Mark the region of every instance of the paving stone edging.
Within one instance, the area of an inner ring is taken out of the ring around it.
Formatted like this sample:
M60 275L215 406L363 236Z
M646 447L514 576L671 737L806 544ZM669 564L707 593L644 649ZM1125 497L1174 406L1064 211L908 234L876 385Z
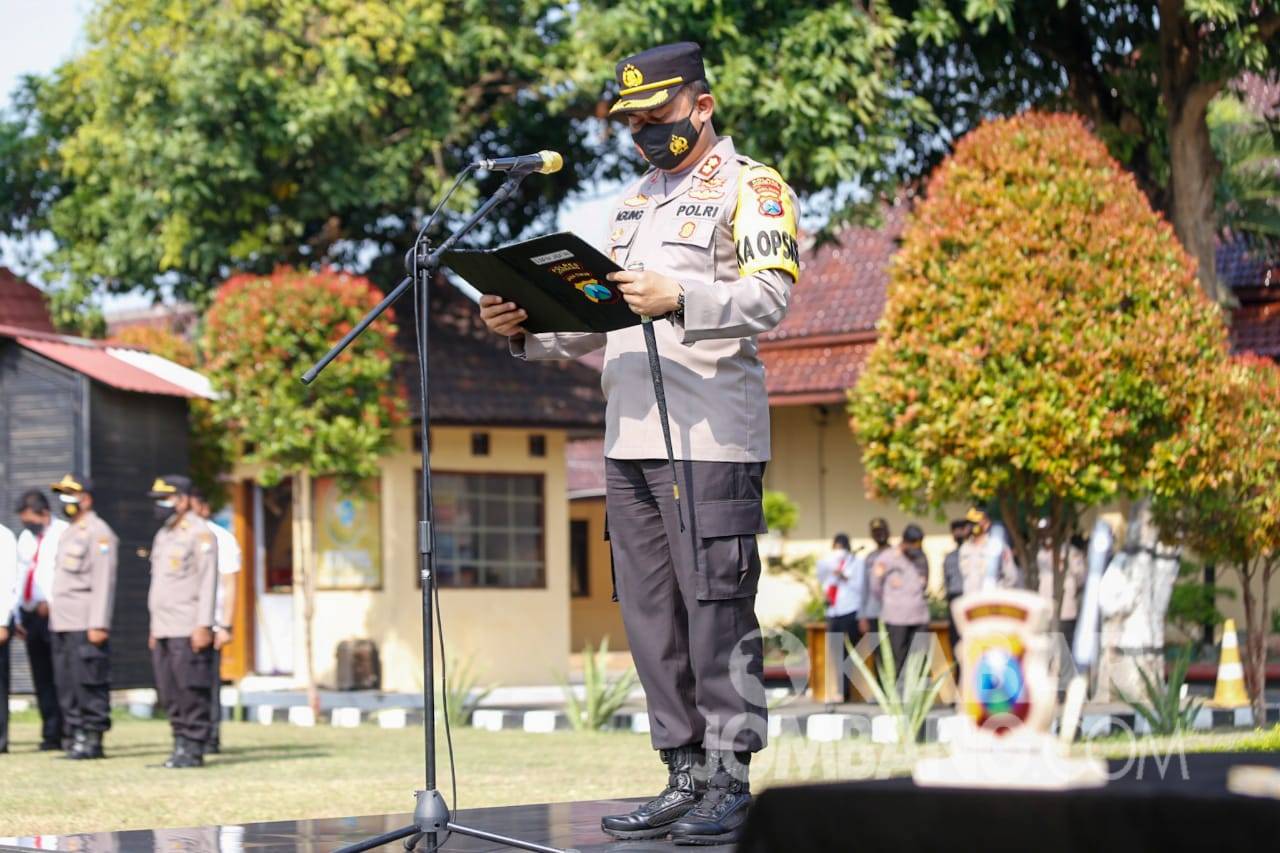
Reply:
M268 725L356 727L369 724L392 729L420 726L425 716L420 708L397 707L368 710L356 707L332 707L315 714L309 706L261 704L238 707L235 688L222 689L222 716L225 721L236 718ZM814 742L833 742L851 738L868 739L873 743L886 744L896 742L896 729L890 715L841 712L820 712L789 714L782 710L769 715L769 736L802 736ZM531 733L549 733L572 728L563 710L482 707L474 710L469 726L488 731L519 730ZM1151 732L1146 720L1133 712L1084 713L1081 723L1081 736L1094 738L1133 732L1141 736ZM1251 711L1248 707L1236 709L1202 708L1192 724L1195 731L1254 728ZM946 743L953 738L960 718L950 711L934 711L926 718L922 741ZM116 704L125 706L135 717L150 718L155 715L155 690L128 691ZM606 729L644 733L649 732L649 717L644 711L615 713ZM1280 722L1280 705L1270 705L1266 711L1267 724Z

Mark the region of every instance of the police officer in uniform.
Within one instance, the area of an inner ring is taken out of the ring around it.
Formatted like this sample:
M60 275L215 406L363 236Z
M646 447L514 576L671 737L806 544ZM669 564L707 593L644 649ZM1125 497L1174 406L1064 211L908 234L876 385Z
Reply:
M218 754L220 750L220 725L222 713L220 698L221 676L221 650L230 643L235 605L237 576L241 569L241 551L233 533L212 520L212 512L208 501L198 488L192 488L192 512L204 521L216 540L218 582L215 597L215 616L212 670L214 675L214 681L211 693L211 730L204 754Z
M55 677L64 724L73 739L66 756L73 759L103 758L102 736L110 727L110 651L109 636L116 583L118 540L111 528L94 511L93 484L85 477L69 473L50 487L57 495L70 525L62 534L58 543L50 617Z
M164 766L168 768L201 767L211 727L211 693L214 683L213 660L213 629L215 622L215 587L217 580L216 541L204 521L191 511L191 480L178 474L155 478L149 493L162 524L155 536L151 551L151 580L148 601L150 616L150 647L158 692L167 712L174 738L174 750Z
M508 336L513 354L524 359L572 358L605 347L607 522L615 568L616 589L633 658L647 696L652 742L669 770L667 788L631 813L603 818L602 830L620 839L671 836L679 844L729 843L738 837L750 799L747 763L767 742L761 640L753 605L761 566L754 536L765 531L761 481L770 452L768 401L756 337L782 321L799 274L795 196L777 172L739 153L729 137L717 136L711 122L715 107L697 44L662 45L621 61L615 70L620 94L610 113L627 121L638 152L654 167L623 190L609 219L608 253L623 270L609 277L635 313L653 318L672 427L680 501L677 511L641 326L608 333L527 334L521 308L491 295L481 299L481 316L493 331Z

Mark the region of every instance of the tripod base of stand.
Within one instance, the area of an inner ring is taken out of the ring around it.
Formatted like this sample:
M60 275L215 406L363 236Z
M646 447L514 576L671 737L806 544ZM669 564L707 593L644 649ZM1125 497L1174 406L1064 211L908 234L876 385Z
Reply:
M411 851L417 849L419 843L426 839L426 850L434 853L439 847L439 833L454 833L487 841L516 849L532 851L536 853L572 853L561 848L556 848L508 837L455 823L451 819L449 809L438 789L416 791L417 803L414 814L414 824L338 849L337 853L362 853L404 839L404 849Z

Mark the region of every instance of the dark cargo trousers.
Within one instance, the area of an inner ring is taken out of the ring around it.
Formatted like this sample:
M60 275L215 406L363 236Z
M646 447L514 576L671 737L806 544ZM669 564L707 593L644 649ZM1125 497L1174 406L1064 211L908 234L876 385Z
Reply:
M174 735L204 744L209 740L211 726L211 692L213 683L212 646L198 652L192 651L190 637L171 638L157 638L152 655L155 678L160 700L164 706Z
M111 728L110 707L110 640L98 647L89 642L85 631L53 632L53 659L56 685L64 726L70 731L105 732Z
M767 742L767 721L763 687L762 640L753 606L761 567L755 536L765 530L762 505L763 463L677 462L677 474L686 529L682 533L673 498L670 467L664 460L606 460L606 524L613 558L615 587L631 652L647 701L652 744L658 750L699 743L708 749L756 752Z

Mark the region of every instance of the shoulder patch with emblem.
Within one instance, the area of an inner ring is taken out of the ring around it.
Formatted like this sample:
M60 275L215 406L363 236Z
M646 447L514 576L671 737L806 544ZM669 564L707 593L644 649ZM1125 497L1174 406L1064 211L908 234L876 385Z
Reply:
M199 546L202 553L206 553L212 550L215 545L215 536L211 533L203 533L198 538Z
M99 553L104 555L110 553L111 543L110 539L106 537L103 537L98 540L97 546Z
M740 276L746 276L768 269L781 269L790 274L795 282L799 279L797 231L797 215L789 189L779 174L771 168L756 164L743 169L739 176L737 205L734 215L734 240Z

